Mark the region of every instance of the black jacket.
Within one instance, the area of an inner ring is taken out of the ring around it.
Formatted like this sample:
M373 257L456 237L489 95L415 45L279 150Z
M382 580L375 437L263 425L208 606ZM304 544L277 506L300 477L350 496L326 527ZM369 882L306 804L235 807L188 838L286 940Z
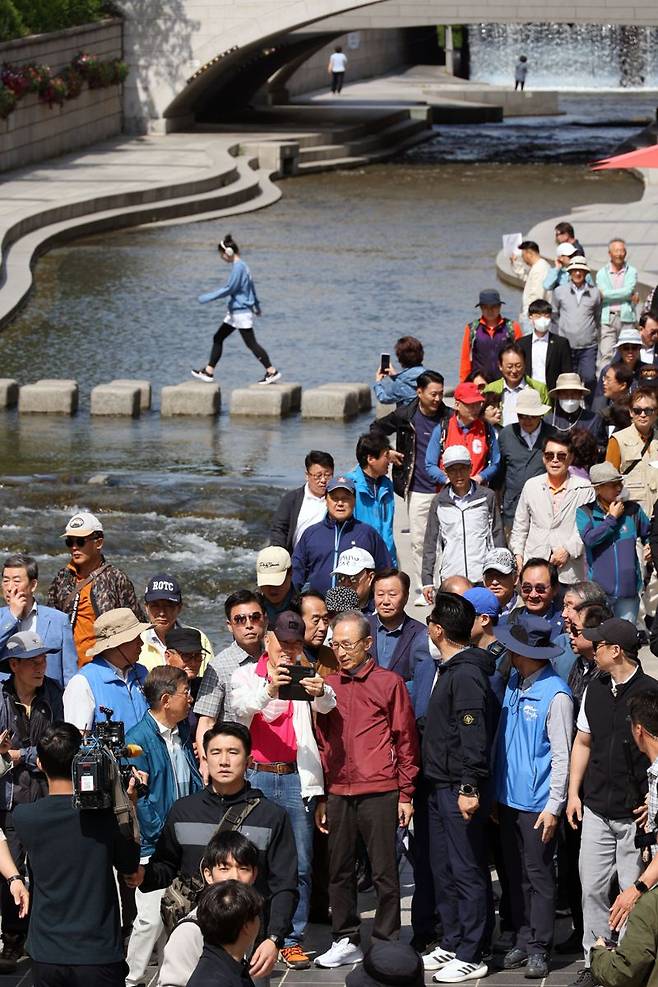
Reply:
M269 543L274 546L284 547L292 556L294 546L293 540L299 515L304 498L305 485L284 494L277 508L271 524Z
M601 674L589 683L585 696L584 709L590 729L591 747L590 756L584 778L584 804L592 811L603 817L618 820L632 818L632 810L643 802L648 788L647 771L649 764L647 757L639 751L632 737L628 707L630 697L642 691L658 692L658 681L645 673L640 668L629 681L616 687L616 696L612 694L610 674Z
M259 852L258 875L255 885L268 901L269 915L266 925L268 935L275 934L282 938L289 933L298 899L297 883L297 855L292 828L286 811L265 797L261 791L245 783L245 787L234 796L220 796L209 786L201 791L174 802L147 868L141 890L145 892L167 887L177 875L191 876L199 874L199 866L205 849L225 813L231 806L245 802L247 798L259 797L261 802L250 812L239 831L257 846Z
M386 435L396 434L396 448L398 452L402 452L404 458L401 466L394 465L392 469L392 479L395 492L400 497L406 497L410 487L416 463L415 446L415 429L413 425L413 417L418 409L419 401L416 397L409 405L399 407L391 413L374 421L370 427L372 431L379 431ZM453 411L442 403L436 418L436 424L441 424L444 429L449 419L453 416Z
M62 690L58 682L46 676L32 702L30 718L25 715L25 707L19 702L15 691L13 674L2 685L0 692L0 732L8 730L12 739L12 745L21 751L21 760L0 779L0 809L11 809L16 804L33 802L49 793L45 776L37 767L37 744L52 722L64 719Z
M556 386L557 378L560 374L573 372L571 349L567 339L559 336L553 332L549 332L545 369L546 385L549 391ZM527 376L532 377L532 345L533 333L519 337L516 342L523 352L525 356Z
M479 785L490 777L490 758L501 706L491 688L490 676L496 671L494 654L476 647L467 647L449 660L439 665L439 675L428 705L422 743L422 764L424 775L440 788L464 784Z
M188 981L188 987L232 987L253 987L253 983L248 971L248 965L246 961L238 962L231 957L223 948L205 944L199 961L191 977Z
M502 513L504 523L509 526L513 523L517 505L526 480L545 473L545 469L542 450L544 440L556 432L546 421L543 421L533 449L531 450L521 435L521 426L517 423L502 428L498 436L501 460L501 469L492 486L502 490Z

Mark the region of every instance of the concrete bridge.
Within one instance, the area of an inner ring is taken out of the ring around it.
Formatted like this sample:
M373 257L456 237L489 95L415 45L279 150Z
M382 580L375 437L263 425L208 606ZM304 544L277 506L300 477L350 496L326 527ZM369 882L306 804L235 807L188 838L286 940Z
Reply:
M119 0L126 18L125 55L132 69L125 90L125 122L128 132L161 132L183 129L198 121L226 118L277 72L294 60L298 63L332 39L350 30L490 22L501 23L546 22L547 10L544 0L474 0L466 5L455 0ZM614 4L611 0L572 1L558 0L549 8L552 22L658 25L658 6L654 0L630 0L627 5Z

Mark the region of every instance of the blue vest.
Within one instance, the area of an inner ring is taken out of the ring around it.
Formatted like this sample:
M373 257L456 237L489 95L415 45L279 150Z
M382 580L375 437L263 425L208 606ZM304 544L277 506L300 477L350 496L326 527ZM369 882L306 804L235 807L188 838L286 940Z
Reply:
M87 679L95 699L94 723L99 720L104 721L106 717L100 711L101 704L114 710L112 719L124 721L126 732L140 721L148 710L148 704L143 694L142 685L148 673L144 666L137 664L127 672L127 680L121 676L116 668L104 660L101 656L98 656L80 670L80 674Z
M495 750L494 772L496 801L526 812L543 812L549 797L551 772L551 749L546 725L551 702L556 694L563 693L571 697L571 691L566 683L557 675L549 664L525 693L519 689L519 674L516 668L512 670L504 697Z

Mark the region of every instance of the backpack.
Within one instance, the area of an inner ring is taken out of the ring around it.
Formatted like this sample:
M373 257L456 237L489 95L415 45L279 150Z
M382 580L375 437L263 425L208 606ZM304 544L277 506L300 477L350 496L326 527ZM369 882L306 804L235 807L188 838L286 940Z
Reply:
M160 909L162 921L168 936L173 930L196 906L200 895L206 886L203 876L200 874L189 877L178 875L166 889L162 898ZM233 806L229 808L222 818L213 836L225 831L234 831L240 829L246 818L260 802L261 798L250 798L241 807Z
M471 322L469 326L469 342L470 354L471 360L473 355L473 348L477 330L480 324L480 319L476 319ZM508 338L508 342L513 343L517 341L514 333L513 321L509 319L503 319Z

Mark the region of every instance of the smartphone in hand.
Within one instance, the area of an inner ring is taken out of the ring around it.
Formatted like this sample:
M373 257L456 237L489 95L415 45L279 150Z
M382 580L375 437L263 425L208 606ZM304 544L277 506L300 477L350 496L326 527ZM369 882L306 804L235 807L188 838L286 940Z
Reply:
M384 374L387 373L390 368L391 358L389 353L382 353L380 356L380 373Z

